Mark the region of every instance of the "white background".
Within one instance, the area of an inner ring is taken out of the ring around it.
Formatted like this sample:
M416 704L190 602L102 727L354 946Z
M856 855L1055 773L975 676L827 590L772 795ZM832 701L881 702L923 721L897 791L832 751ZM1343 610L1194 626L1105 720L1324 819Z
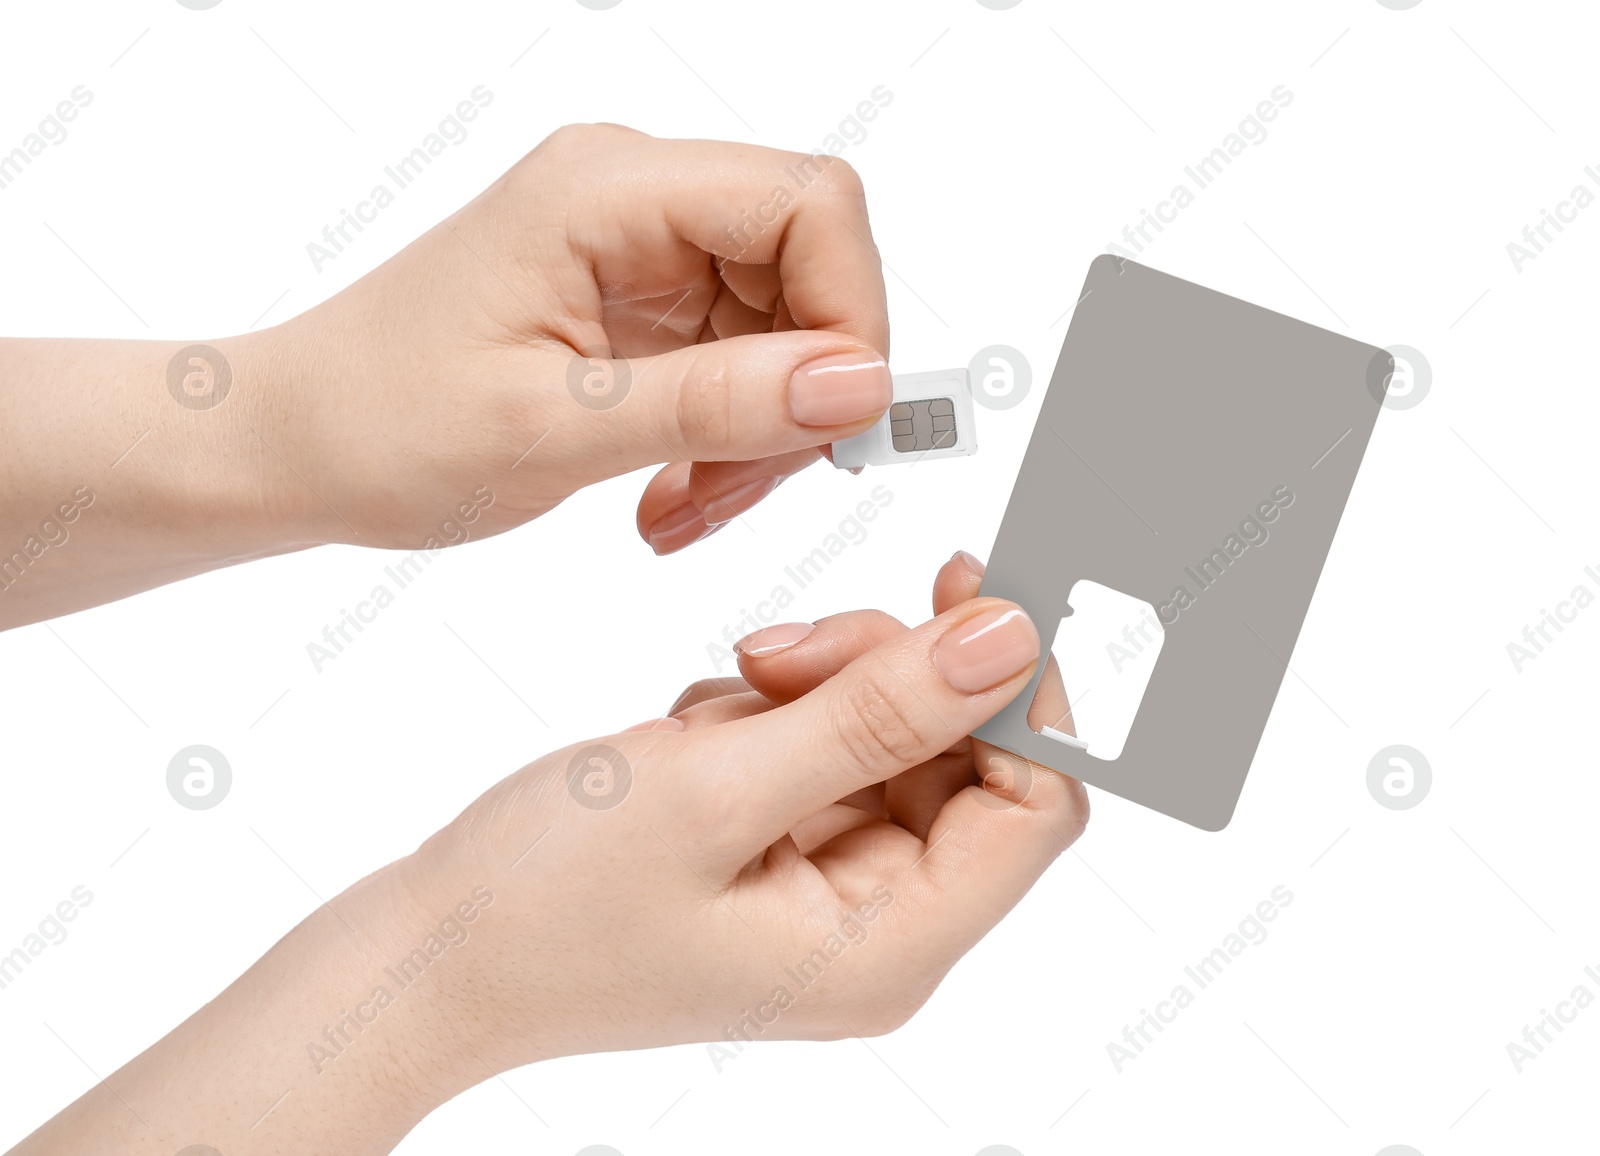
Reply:
M1589 15L1578 5L1275 3L1020 6L694 3L327 4L230 0L198 13L169 0L6 6L0 144L7 151L78 84L95 94L69 133L0 194L0 317L8 334L207 339L283 321L374 268L567 121L614 120L651 132L814 148L879 84L894 98L845 155L863 173L888 275L897 368L957 366L991 342L1019 347L1046 381L1087 264L1280 84L1293 104L1140 258L1152 266L1362 339L1423 350L1435 380L1420 406L1383 413L1235 819L1223 834L1204 834L1096 791L1090 830L902 1031L880 1041L761 1046L716 1073L703 1047L563 1060L491 1080L434 1114L400 1150L570 1153L601 1142L628 1153L1084 1151L1370 1152L1405 1142L1429 1156L1592 1147L1600 1010L1588 1010L1518 1075L1505 1046L1599 965L1592 734L1600 609L1586 612L1518 674L1505 647L1600 563L1593 526L1594 270L1600 210L1583 213L1519 274L1505 248L1599 164ZM1039 390L1016 410L981 413L979 456L852 477L817 469L699 548L658 561L635 538L631 517L642 474L588 491L530 527L445 554L321 675L305 646L379 579L388 556L342 547L240 567L0 637L6 801L0 827L0 951L11 949L78 884L95 900L0 1000L0 1143L13 1141L174 1026L326 896L418 843L490 783L546 750L660 713L686 682L715 672L706 649L881 482L894 502L789 612L804 620L859 605L924 617L933 569L957 548L987 553L1037 408ZM456 146L319 275L305 247L478 84L495 99ZM1230 970L1119 1075L1105 1047L1280 884L1294 901ZM165 790L167 759L192 742L219 747L235 769L231 795L213 811L182 810ZM1434 768L1432 793L1413 810L1386 810L1366 790L1367 761L1393 742L1419 748Z

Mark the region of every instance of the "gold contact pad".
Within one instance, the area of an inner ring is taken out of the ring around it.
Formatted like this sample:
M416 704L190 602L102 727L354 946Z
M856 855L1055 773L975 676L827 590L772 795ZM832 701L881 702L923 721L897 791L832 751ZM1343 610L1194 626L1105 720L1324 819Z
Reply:
M957 441L954 401L949 396L894 403L890 410L890 432L893 449L899 453L915 453L954 447Z

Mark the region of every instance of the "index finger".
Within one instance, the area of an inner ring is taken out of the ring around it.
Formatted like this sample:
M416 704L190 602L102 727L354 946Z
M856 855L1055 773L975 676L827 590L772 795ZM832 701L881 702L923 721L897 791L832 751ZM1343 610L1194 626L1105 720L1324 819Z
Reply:
M667 140L645 137L635 175L653 179L663 220L679 238L727 262L742 266L778 266L782 303L798 327L847 333L887 356L890 338L882 264L869 224L863 179L847 161L824 153L808 154L737 143L701 140ZM736 291L759 292L760 279L733 274ZM765 312L776 312L776 299L752 303Z

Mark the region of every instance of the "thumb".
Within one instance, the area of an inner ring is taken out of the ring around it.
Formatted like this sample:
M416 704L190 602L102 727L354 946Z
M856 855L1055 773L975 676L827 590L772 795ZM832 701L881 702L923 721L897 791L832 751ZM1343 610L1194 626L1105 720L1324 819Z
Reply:
M1001 710L1028 685L1039 657L1039 633L1018 605L993 598L980 598L961 604L932 620L869 648L811 692L775 709L693 733L692 739L703 747L698 762L710 769L692 789L739 798L740 821L754 846L767 846L804 819L834 802L935 758ZM753 781L750 768L762 769Z
M615 410L625 425L622 445L609 448L630 458L634 466L675 459L690 461L746 461L817 446L860 432L877 420L892 402L892 383L885 356L851 336L824 331L792 331L725 338L627 362L633 396Z

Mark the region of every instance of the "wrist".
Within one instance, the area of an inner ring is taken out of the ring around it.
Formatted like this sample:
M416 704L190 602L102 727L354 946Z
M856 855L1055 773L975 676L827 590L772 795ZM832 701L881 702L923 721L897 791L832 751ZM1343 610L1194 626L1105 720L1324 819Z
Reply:
M457 1020L454 991L465 936L454 921L455 905L419 893L412 882L413 861L408 857L373 873L309 916L240 981L271 989L282 1005L271 1019L294 1027L280 1034L288 1077L306 1088L312 1111L347 1113L352 1102L364 1105L361 1115L351 1118L351 1142L358 1146L365 1137L394 1142L431 1111L473 1085L494 1074L475 1053L473 1042ZM310 990L299 989L294 977L318 978ZM469 892L455 902L477 905Z
M116 509L116 532L140 546L140 552L198 572L215 566L332 541L328 509L297 475L305 448L301 443L294 339L281 328L246 335L202 341L88 342L80 360L101 362L94 376L109 383L102 398L109 403L91 422L99 435L77 464Z
M404 961L424 917L414 904L395 864L369 876L309 915L237 980L159 1042L104 1080L114 1097L93 1089L16 1147L19 1154L69 1151L122 1153L126 1156L166 1156L196 1144L238 1156L305 1150L310 1136L316 1150L370 1156L388 1152L435 1107L492 1073L466 1065L444 1010L449 1005L445 985L427 973L402 988L387 972Z
M311 435L314 418L308 394L315 355L294 322L274 328L208 343L223 358L218 370L232 377L227 395L210 410L199 411L184 432L199 458L190 468L213 475L218 483L210 500L191 489L181 500L218 530L225 523L237 528L237 534L222 533L216 542L246 550L233 561L348 540L352 533L330 501L325 477L328 467ZM204 428L213 412L217 418L209 431ZM182 371L168 369L169 382Z
M290 344L276 331L206 342L30 339L0 341L0 431L8 449L0 463L0 488L7 496L0 520L0 625L8 627L103 603L228 564L334 540L336 519L297 476L292 462L309 451L300 445ZM71 551L45 551L73 540Z
M519 939L520 916L525 919L527 894L510 895L504 873L487 865L471 850L461 846L448 827L412 854L390 865L392 884L410 914L397 940L387 975L391 988L410 999L415 992L433 1044L429 1055L435 1077L451 1096L495 1074L569 1053L549 1037L549 1029L561 1016L547 1014L539 999L551 978L537 948Z

